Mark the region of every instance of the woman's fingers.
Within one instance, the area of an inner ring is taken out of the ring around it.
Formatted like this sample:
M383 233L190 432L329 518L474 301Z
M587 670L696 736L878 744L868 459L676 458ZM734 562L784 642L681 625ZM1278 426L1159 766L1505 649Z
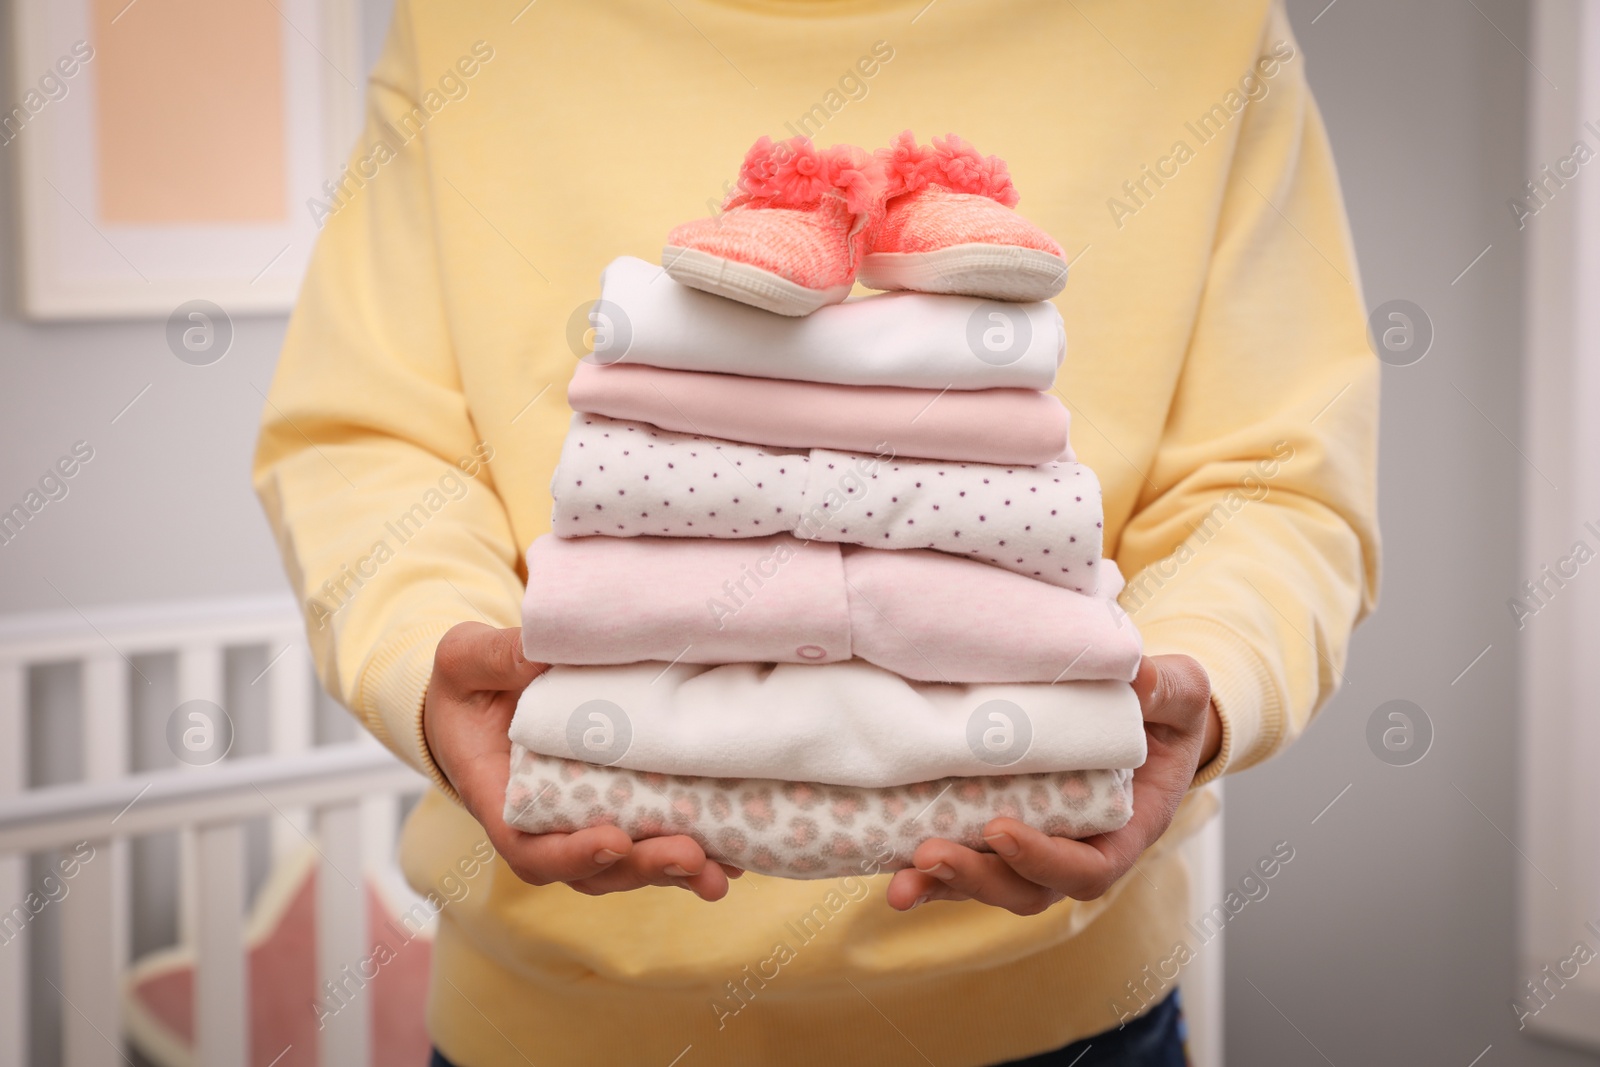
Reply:
M436 647L433 672L435 681L447 687L449 695L465 696L474 693L512 691L519 692L546 669L547 665L527 660L522 651L520 628L498 629L479 622L464 622L445 633Z
M670 886L687 889L706 900L718 900L728 891L728 876L720 865L707 859L699 844L684 835L643 840L635 843L630 853L593 876L572 881L573 888L585 893L598 894L630 890L646 886Z
M630 853L635 845L624 832L613 826L591 827L573 833L527 834L499 824L501 828L488 826L492 843L520 879L537 885L586 879L605 872Z
M945 840L933 839L922 843L913 855L914 867L898 872L891 881L888 897L890 906L902 911L929 901L972 899L1024 915L1036 914L1060 898L1061 894L1051 887L1024 878L995 855L975 851Z
M985 838L1000 860L1023 879L1050 887L1065 896L1081 900L1093 899L1101 895L1129 868L1139 849L1126 850L1118 842L1098 848L1096 839L1084 841L1050 837L1014 819L999 817L985 826Z
M1209 676L1198 662L1185 655L1170 654L1143 657L1132 686L1140 702L1142 715L1146 722L1176 727L1188 731L1204 725L1204 709L1209 704L1210 688Z

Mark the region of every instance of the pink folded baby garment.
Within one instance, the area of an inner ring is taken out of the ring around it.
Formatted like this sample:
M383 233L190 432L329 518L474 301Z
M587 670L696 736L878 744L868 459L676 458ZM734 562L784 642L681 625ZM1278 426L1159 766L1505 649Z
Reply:
M801 538L890 549L926 548L974 559L1090 596L1097 593L1102 523L1101 491L1094 473L1081 463L1056 461L1032 467L953 463L832 451L790 452L663 430L650 425L575 413L550 487L555 503L551 527L557 536L748 538L788 531Z
M1143 648L1136 628L1114 600L1123 583L1114 561L1103 562L1102 595L1091 597L967 559L920 549L889 551L797 539L780 534L749 540L540 537L528 550L522 633L525 655L537 662L592 665L655 661L706 664L749 662L824 663L860 658L909 679L936 682L1056 682L1085 679L1133 680Z
M929 838L944 838L978 851L989 851L981 832L990 819L1012 817L1051 836L1081 838L1120 829L1132 815L1131 770L1086 770L1050 773L949 778L886 788L861 788L767 779L713 778L648 773L539 755L515 744L504 813L507 824L529 833L569 832L596 825L615 824L634 840L682 834L696 839L710 858L769 876L805 879L858 875L875 863L877 871L908 867L916 847Z
M672 370L625 362L601 366L580 360L567 390L573 410L650 424L667 430L790 449L823 448L940 460L1029 465L1073 457L1068 447L1069 415L1063 403L1049 394L1019 388L967 391L838 385Z

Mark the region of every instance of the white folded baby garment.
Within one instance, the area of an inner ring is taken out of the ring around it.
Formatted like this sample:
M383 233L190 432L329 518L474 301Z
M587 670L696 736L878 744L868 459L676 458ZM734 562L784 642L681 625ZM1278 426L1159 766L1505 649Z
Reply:
M756 777L870 787L892 786L947 777L1141 766L1145 756L1145 736L1138 700L1128 682L1108 681L964 685L913 682L863 661L816 665L742 663L719 666L649 663L614 666L555 666L540 676L522 694L509 731L510 740L537 753L638 770L718 777Z
M954 778L875 789L767 779L736 779L655 774L540 755L514 744L503 818L509 825L531 834L568 832L599 825L618 825L632 840L683 834L699 842L709 858L770 876L805 879L838 877L904 868L921 842L937 836L979 851L991 851L981 832L992 818L1011 817L1054 837L1081 838L1120 829L1132 815L1131 770L1097 770Z
M782 316L680 285L653 263L622 256L603 270L600 299L590 314L595 331L594 352L584 358L599 365L624 361L671 369L826 383L964 390L1010 387L1049 390L1065 353L1065 334L1060 312L1049 302L1006 303L961 296L895 292L848 300L800 318Z
M1093 472L1082 463L1057 461L1036 466L1006 466L886 457L819 449L795 452L671 432L645 424L579 413L573 417L552 484L554 533L561 538L657 536L730 539L789 532L800 538L888 549L931 549L987 563L1089 596L1097 595L1103 511L1100 486Z

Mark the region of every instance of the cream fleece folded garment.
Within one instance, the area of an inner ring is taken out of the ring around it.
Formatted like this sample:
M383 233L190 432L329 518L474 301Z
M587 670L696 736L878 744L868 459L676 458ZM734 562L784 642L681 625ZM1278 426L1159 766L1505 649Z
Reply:
M751 662L828 663L858 657L913 680L949 682L1050 682L1085 679L1133 680L1141 655L1140 635L1114 598L1123 585L1114 561L1103 562L1102 595L1092 598L977 562L927 550L890 551L801 540L782 534L747 540L541 537L528 549L522 632L524 652L533 661L574 665L618 664L652 660L704 664Z
M860 660L820 665L733 664L713 667L655 662L617 666L554 666L524 691L508 732L511 740L537 753L638 770L719 777L759 777L869 787L891 786L954 776L1138 767L1145 758L1145 736L1138 701L1129 683L1109 681L968 685L913 682Z
M576 411L651 424L669 430L789 449L825 448L857 452L887 452L904 457L1003 464L1035 464L1074 458L1069 448L1069 412L1054 395L1026 389L939 390L839 385L671 370L626 362L600 366L580 360L568 386L568 403Z
M1097 594L1103 512L1099 482L1089 467L1072 461L1023 466L953 463L830 451L792 452L667 431L645 424L580 413L573 416L550 490L555 501L551 525L556 536L751 538L787 531L802 539L859 544L882 549L927 548L983 562L1080 593Z
M858 875L869 869L894 870L909 866L916 847L935 836L980 851L990 851L981 831L992 818L1011 817L1054 837L1081 838L1120 829L1132 815L1131 770L1095 770L956 778L874 789L766 779L714 778L655 774L543 756L514 744L504 814L507 824L529 833L570 832L597 825L617 825L634 840L683 834L699 842L709 858L770 876L805 879Z
M684 371L701 371L825 383L964 390L996 388L1050 389L1065 352L1064 326L1058 310L1048 302L1006 303L961 296L895 292L848 300L799 318L784 317L679 284L654 264L624 256L612 262L602 273L600 298L590 315L596 330L593 353L583 358L598 365L625 361Z

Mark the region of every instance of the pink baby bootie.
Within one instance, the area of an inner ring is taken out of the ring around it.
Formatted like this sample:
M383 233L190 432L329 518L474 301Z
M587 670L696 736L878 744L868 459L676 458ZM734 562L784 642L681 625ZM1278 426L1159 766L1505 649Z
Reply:
M908 129L875 155L886 169L886 208L867 227L865 254L859 273L862 284L875 289L960 294L1009 301L1033 301L1054 297L1066 285L1067 265L1061 247L1044 232L1012 210L1019 198L1004 161L995 156L981 156L972 146L953 134L922 147Z
M865 227L881 212L885 185L881 162L860 148L842 144L819 150L803 135L777 144L764 135L749 150L740 169L736 191L727 198L720 215L680 225L670 233L661 260L667 274L682 284L783 315L799 317L847 297L856 278Z

